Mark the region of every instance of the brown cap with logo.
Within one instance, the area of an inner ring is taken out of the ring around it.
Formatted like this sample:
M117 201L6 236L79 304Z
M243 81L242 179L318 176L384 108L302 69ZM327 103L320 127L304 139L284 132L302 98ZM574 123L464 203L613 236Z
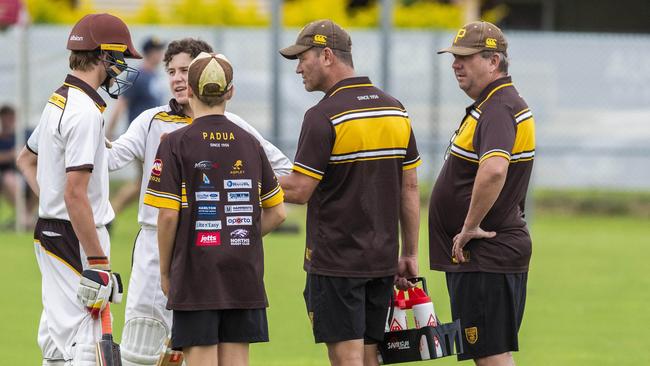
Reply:
M338 25L329 19L315 21L308 24L301 30L294 45L284 48L279 51L282 56L288 59L296 59L298 55L314 47L329 48L347 52L350 52L352 44L349 34Z
M233 73L233 69L229 61L224 55L202 52L189 64L188 77L188 85L199 99L203 101L205 97L219 97L224 95L232 88Z
M502 32L498 27L491 23L482 21L477 21L464 25L457 33L451 47L445 48L438 51L438 54L448 52L457 55L463 56L475 54L482 51L489 51L506 52L507 48L507 42Z
M133 45L128 27L120 18L106 13L88 14L78 21L72 29L67 42L67 49L74 51L92 51L97 49L119 51L123 52L125 58L134 58L138 59L142 58Z

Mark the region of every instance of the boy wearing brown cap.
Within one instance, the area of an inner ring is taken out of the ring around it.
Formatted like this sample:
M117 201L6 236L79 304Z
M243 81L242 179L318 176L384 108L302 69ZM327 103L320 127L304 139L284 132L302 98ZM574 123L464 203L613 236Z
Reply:
M296 72L302 76L306 91L324 91L325 97L305 114L292 174L279 178L289 203L308 203L307 224L307 244L304 263L307 279L304 295L316 343L327 343L330 362L334 365L378 365L376 342L383 340L385 320L396 274L401 277L399 284L406 287L406 278L417 276L417 252L419 213L416 167L421 163L408 114L400 102L373 85L368 78L355 76L352 59L350 35L331 20L321 20L307 24L299 34L295 44L279 51L286 58L299 60ZM400 257L398 228L401 224L402 252Z
M152 168L149 185L143 203L158 208L158 238L162 289L168 298L167 307L173 310L172 347L183 350L186 365L248 365L248 343L268 342L268 329L265 309L268 305L264 288L262 236L276 228L285 218L282 190L258 140L224 116L226 102L233 96L232 67L224 56L202 53L188 66L188 98L195 117L192 124L171 133L162 140Z
M104 140L104 124L102 113L107 105L97 91L101 86L113 99L124 92L136 78L127 75L138 72L127 66L125 58L142 58L133 46L129 30L122 20L111 14L88 14L75 24L68 38L67 49L71 51L69 61L71 71L60 88L51 95L41 116L38 127L30 137L17 162L20 169L28 175L34 189L40 188L39 203L39 217L34 233L35 250L42 277L42 295L43 309L39 329L38 342L43 354L43 365L68 365L95 366L95 346L101 335L99 313L109 301L119 302L121 295L121 284L117 275L110 272L110 240L105 225L113 221L114 213L108 200L108 185L109 181Z
M534 120L530 110L513 85L508 73L507 42L501 30L491 23L478 21L466 25L458 31L451 46L440 51L454 54L452 67L460 88L473 100L450 143L442 169L432 192L429 211L430 269L446 272L453 318L459 318L463 329L465 353L458 356L459 360L473 359L477 365L513 365L514 361L510 352L518 350L518 332L522 321L526 294L527 273L531 254L531 241L524 215L524 205L535 154Z

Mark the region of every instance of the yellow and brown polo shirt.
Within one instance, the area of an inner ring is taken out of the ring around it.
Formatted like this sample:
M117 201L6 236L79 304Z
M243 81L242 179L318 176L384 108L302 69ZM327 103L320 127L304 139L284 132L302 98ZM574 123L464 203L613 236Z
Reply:
M321 101L305 113L293 169L320 181L308 204L306 249L304 267L307 272L331 276L376 277L391 275L396 272L398 253L398 225L400 209L400 196L403 171L417 167L421 163L407 111L399 101L374 86L367 77L355 77L341 81L329 90Z
M432 192L429 211L430 264L432 269L450 272L463 271L478 271L502 273L527 272L531 253L531 241L524 217L524 206L535 155L535 123L532 113L513 85L510 77L504 77L488 85L474 104L468 107L460 126L451 139L444 164ZM481 224L483 230L498 232L495 238L470 241L465 248L469 253L469 263L457 264L452 261L451 252L453 237L460 232L469 208L475 178L480 164L490 157L499 157L509 160L509 166L506 181L501 193Z

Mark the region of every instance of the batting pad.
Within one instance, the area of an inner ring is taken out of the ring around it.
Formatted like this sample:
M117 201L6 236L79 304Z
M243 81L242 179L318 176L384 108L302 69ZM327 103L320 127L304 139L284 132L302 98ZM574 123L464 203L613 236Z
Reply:
M142 317L140 318L134 318L128 321L125 325L123 331L121 347L122 361L123 366L152 366L156 364L165 348L163 347L168 336L168 331L163 323L155 319Z

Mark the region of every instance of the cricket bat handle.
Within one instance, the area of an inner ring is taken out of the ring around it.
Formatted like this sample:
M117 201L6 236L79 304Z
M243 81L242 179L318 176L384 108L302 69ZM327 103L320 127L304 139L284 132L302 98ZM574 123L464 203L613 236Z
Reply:
M110 303L107 303L105 307L102 311L101 314L101 318L102 334L105 335L111 335L112 337L112 325L111 320Z

